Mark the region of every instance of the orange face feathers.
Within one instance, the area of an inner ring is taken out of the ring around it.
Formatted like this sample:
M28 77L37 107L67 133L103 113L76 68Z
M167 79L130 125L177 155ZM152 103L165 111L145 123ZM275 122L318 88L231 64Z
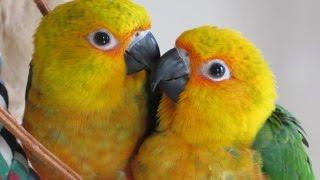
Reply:
M270 114L274 109L276 96L274 76L258 49L238 32L231 30L208 26L199 27L185 32L176 40L176 47L179 52L179 56L188 64L189 71L188 80L173 109L166 108L169 100L165 97L160 106L159 117L160 115L160 124L171 124L168 128L183 136L188 140L195 142L211 142L217 145L223 145L242 144L247 145L251 144L260 128ZM199 130L194 132L195 129Z

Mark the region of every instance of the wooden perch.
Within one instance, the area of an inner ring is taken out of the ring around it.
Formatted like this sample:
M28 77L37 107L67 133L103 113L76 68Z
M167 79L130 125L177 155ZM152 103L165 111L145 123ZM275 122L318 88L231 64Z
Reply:
M50 12L50 10L46 1L47 0L34 0L34 1L36 4L38 8L44 17L45 16Z
M16 138L20 140L26 150L27 151L34 155L36 159L40 161L44 164L49 168L54 170L56 171L52 173L54 174L59 174L59 177L62 177L63 179L82 180L82 177L75 172L68 166L65 164L54 155L42 145L30 134L20 125L18 123L8 112L1 107L0 108L0 123L2 123L5 128L13 134Z

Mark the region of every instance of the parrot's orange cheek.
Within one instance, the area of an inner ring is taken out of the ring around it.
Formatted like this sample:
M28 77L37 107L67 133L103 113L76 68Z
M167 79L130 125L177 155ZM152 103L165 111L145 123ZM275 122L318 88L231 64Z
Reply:
M228 102L236 106L240 106L244 103L248 103L248 99L252 99L251 90L249 85L245 84L234 78L218 82L214 82L201 75L197 75L199 76L190 79L189 83L186 88L190 90L191 89L193 89L193 93L191 93L191 96L195 96L193 97L197 102L197 99L201 97L206 98L201 100L215 99L215 101L223 102ZM220 105L223 106L226 104L224 103Z
M123 46L118 46L116 47L108 53L108 57L109 56L117 57L124 56L125 52L125 47Z
M234 84L235 79L230 79L222 81L218 81L216 82L211 80L199 73L195 76L196 77L190 79L189 82L194 85L200 87L210 88L214 89L225 88L229 86L233 87L232 86L232 84Z

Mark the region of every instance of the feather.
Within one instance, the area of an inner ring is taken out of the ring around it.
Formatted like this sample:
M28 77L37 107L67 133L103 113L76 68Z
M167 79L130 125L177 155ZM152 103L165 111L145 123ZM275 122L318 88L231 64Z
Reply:
M267 176L274 180L281 180L285 179L296 180L311 180L315 178L310 160L305 148L309 146L307 141L305 135L304 131L297 119L292 116L291 113L286 110L282 107L278 105L276 109L268 119L266 123L257 136L253 148L257 150L261 154L263 161L263 165L262 169Z

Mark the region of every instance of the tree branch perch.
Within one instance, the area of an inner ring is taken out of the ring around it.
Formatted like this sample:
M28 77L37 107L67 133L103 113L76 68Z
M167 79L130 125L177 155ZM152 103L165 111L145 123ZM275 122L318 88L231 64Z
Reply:
M59 174L59 177L63 177L63 179L82 180L82 177L75 172L68 166L60 160L48 150L41 144L30 134L20 125L17 122L8 112L1 107L0 108L0 123L2 123L5 128L13 134L16 138L20 140L26 150L32 154L33 158L36 158L36 160L40 161L44 164L49 168L54 170L56 171L52 174Z
M50 8L49 8L47 3L46 0L34 0L34 1L36 4L38 8L42 14L44 16L45 16L50 12Z

